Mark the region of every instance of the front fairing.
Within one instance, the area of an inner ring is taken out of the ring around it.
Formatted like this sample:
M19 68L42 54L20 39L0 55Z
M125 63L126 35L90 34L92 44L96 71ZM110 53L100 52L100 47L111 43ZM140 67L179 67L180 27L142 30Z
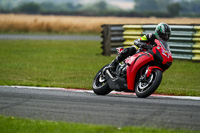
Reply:
M154 60L153 56L150 53L146 52L142 52L138 53L132 56L127 59L126 60L126 64L128 64L127 71L127 83L128 89L133 91L134 90L135 80L138 70L143 66L148 63Z
M171 54L169 46L166 41L161 40L157 40L156 38L155 42L157 45L157 46L153 48L153 50L155 61L156 61L161 63L161 65L170 64L168 63L173 61L172 54Z

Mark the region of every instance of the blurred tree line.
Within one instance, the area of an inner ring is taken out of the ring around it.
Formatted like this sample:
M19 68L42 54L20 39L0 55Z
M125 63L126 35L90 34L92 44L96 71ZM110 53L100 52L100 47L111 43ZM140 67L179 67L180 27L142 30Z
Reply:
M63 3L58 3L48 2L48 1L40 3L32 2L23 2L16 4L15 2L15 4L10 1L0 0L0 13L16 13L37 14L43 14L48 15L52 14L57 15L72 15L93 16L111 16L132 17L148 17L152 16L159 17L177 17L181 16L186 17L200 17L200 0L133 0L134 3L135 1L135 5L132 10L123 10L117 7L113 6L109 4L104 1L100 1L96 3L83 5L81 4L76 4L71 2Z

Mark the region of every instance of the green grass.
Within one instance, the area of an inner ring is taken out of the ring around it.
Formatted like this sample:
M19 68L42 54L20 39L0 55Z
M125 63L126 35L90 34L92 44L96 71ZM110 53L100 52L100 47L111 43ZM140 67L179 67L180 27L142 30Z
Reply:
M184 61L179 60L175 60L170 68L164 73L163 74L163 79L159 88L157 91L157 93L164 94L181 95L196 96L200 96L200 62Z
M124 127L120 128L112 126L104 125L81 124L77 123L56 122L50 121L33 120L11 117L0 116L0 127L1 133L49 133L162 133L194 133L198 131L192 131L173 129L156 128L140 127Z
M45 86L71 88L81 88L92 89L92 81L95 75L100 68L104 65L111 62L111 60L115 58L115 56L108 57L101 55L101 45L99 41L43 41L17 40L0 40L0 85L16 85L39 86ZM156 93L164 94L185 95L196 96L200 96L200 62L183 61L175 60L170 68L163 75L163 79L161 84Z
M0 85L19 85L42 86L49 86L75 88L87 88L91 89L92 80L99 68L106 63L110 62L111 57L106 57L101 55L100 42L96 41L24 41L15 41L1 40L0 43Z

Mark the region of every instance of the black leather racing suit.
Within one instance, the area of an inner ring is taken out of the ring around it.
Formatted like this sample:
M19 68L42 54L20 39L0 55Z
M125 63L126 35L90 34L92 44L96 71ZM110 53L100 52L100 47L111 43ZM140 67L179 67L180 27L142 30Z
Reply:
M154 42L156 38L155 35L156 34L150 33L147 34L143 36L139 39L136 39L134 42L134 44L138 47L145 47L147 45L154 45L155 42ZM131 46L129 47L124 49L116 58L118 61L119 62L123 61L125 59L130 56L134 55L136 53L137 49L135 46Z

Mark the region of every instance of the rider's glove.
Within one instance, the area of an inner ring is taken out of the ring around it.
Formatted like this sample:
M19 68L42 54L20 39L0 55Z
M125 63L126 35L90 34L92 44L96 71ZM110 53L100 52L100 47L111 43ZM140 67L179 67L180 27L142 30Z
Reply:
M148 44L147 44L144 42L142 42L138 39L137 38L134 42L135 45L140 48L144 48L147 49L148 48Z
M140 46L140 48L148 49L148 44L144 43L141 43Z

